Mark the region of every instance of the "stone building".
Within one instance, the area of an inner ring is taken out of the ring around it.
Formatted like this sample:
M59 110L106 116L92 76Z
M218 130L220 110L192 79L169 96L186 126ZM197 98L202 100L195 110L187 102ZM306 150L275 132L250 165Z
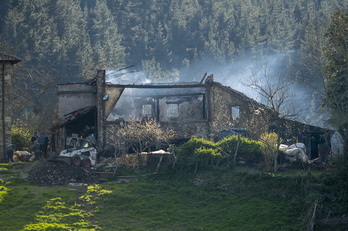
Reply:
M177 132L177 142L185 141L195 136L213 140L217 140L233 134L240 134L253 139L258 139L262 133L271 131L278 114L266 106L248 97L244 94L220 83L214 81L213 75L203 77L201 82L164 84L116 84L107 81L105 71L101 70L94 79L84 83L72 84L62 84L58 86L59 112L60 121L53 129L56 151L58 152L65 147L67 137L94 134L101 149L108 144L115 145L115 132L126 122L130 120L142 121L148 119L153 119L159 122L162 129L171 129ZM301 132L296 133L296 140L310 146L314 144L311 139L315 135L307 129L306 137L301 137ZM316 136L320 136L325 131L319 130L313 130Z
M1 72L1 76L0 99L0 112L1 116L0 131L1 131L0 138L0 161L3 162L7 159L6 156L6 146L11 144L11 66L21 61L19 58L0 52Z

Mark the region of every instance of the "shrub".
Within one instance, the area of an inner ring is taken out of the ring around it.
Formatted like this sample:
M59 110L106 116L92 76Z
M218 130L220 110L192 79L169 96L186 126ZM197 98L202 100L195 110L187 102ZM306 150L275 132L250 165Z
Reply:
M201 147L197 149L196 149L194 153L195 158L196 162L196 166L204 167L205 168L211 166L217 165L220 159L221 161L222 157L222 156L218 149L214 148L209 148Z
M207 140L203 138L192 138L186 143L179 147L175 147L174 150L177 158L177 162L176 164L182 168L197 168L197 166L202 167L209 167L219 165L225 161L227 156L232 157L235 153L239 139L239 145L237 155L238 158L248 163L257 163L262 161L261 147L261 143L244 137L230 136L216 143Z
M257 141L251 140L245 137L241 137L237 138L239 137L235 135L233 136L227 137L220 141L216 144L219 148L223 150L223 152L233 156L236 150L238 142L238 138L239 140L239 146L237 152L237 157L248 163L256 163L260 162L261 159L262 161L261 147L261 143Z
M270 163L274 160L277 150L277 144L278 136L276 133L272 132L273 133L263 133L260 137L261 142L262 146L262 152L264 159L264 160L266 163Z
M344 162L342 157L341 161L329 166L332 168L332 171L327 171L320 176L321 180L320 189L320 201L324 208L326 214L332 212L334 216L340 216L348 213L348 196L347 198L348 190L348 164Z
M192 138L187 142L179 147L175 147L174 150L177 160L177 161L176 165L180 167L181 168L195 168L197 162L197 158L199 157L203 157L208 153L206 152L215 153L217 152L212 150L217 148L214 142L206 140L207 139L201 138Z
M24 123L17 119L11 129L12 133L12 144L14 144L17 151L18 150L31 151L32 149L31 136L29 127Z

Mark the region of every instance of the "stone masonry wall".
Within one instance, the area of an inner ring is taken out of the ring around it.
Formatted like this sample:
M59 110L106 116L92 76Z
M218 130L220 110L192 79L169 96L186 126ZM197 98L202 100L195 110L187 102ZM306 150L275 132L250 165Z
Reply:
M3 162L6 158L6 153L4 153L3 140L4 138L7 145L11 144L11 91L11 79L10 72L11 66L10 62L7 63L5 63L4 80L5 78L5 88L4 90L5 96L4 100L2 97L3 93L2 92L2 83L3 79L2 72L1 73L0 95L0 119L1 117L0 128L1 133L0 136L0 151L1 155L0 156L1 160L0 161ZM5 106L5 127L3 128L2 113L3 103ZM3 137L3 129L6 129L5 130L5 137Z
M261 110L258 105L254 105L248 101L242 100L219 86L213 85L210 91L210 98L211 102L209 112L210 110L211 124L211 132L215 134L219 131L224 130L224 127L227 128L233 127L238 128L245 128L249 136L254 139L258 139L261 134L268 131L269 121L269 115ZM233 106L239 106L240 111L240 115L239 119L233 120L232 118L231 107ZM256 113L259 109L260 113Z

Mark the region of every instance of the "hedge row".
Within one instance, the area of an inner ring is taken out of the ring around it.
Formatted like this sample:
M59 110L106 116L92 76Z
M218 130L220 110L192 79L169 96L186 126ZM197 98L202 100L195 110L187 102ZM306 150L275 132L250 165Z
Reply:
M261 150L261 143L244 137L236 136L229 136L218 142L215 142L207 140L203 138L192 138L186 143L179 147L175 147L174 151L177 158L177 162L176 165L180 167L185 167L193 168L197 169L197 167L204 168L211 167L219 165L221 166L225 165L225 166L233 164L242 162L248 164L258 163L263 160L263 156Z

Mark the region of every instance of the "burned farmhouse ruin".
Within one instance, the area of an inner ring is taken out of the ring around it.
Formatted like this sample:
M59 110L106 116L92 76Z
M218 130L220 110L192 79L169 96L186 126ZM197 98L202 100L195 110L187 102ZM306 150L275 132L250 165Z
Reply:
M277 120L277 114L269 108L248 97L244 94L218 82L214 81L213 75L203 77L200 82L194 82L163 84L131 84L127 83L117 84L107 81L106 70L100 70L95 78L84 83L66 84L59 84L58 89L59 107L58 111L59 123L52 127L53 141L53 149L57 153L66 148L69 137L83 136L95 142L98 148L102 149L109 145L116 145L115 132L128 121L141 121L152 119L160 123L161 129L172 129L177 133L176 142L182 142L194 137L201 137L212 140L217 140L229 135L238 134L254 139L258 139L262 133L274 131L275 123L280 124L282 138L291 142L301 142L306 145L309 158L313 159L319 157L326 161L329 145L329 135L330 131L320 128L285 119Z

